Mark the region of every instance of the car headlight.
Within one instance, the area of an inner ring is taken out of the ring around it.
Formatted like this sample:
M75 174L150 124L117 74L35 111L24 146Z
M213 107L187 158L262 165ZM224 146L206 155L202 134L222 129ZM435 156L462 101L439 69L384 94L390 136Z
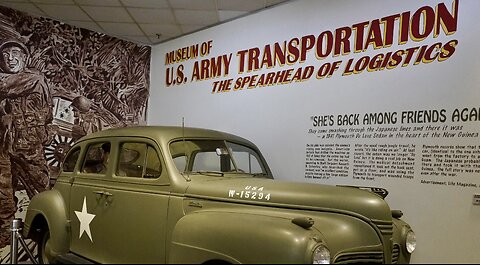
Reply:
M313 253L313 264L330 264L330 252L328 248L325 245L321 244L316 247Z
M405 245L407 252L411 254L415 249L416 247L416 238L415 233L411 230L407 232L406 236Z

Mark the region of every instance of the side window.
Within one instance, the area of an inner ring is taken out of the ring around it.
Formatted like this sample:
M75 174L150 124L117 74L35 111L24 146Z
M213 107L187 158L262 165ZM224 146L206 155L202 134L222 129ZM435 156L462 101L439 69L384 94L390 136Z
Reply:
M110 142L104 142L102 143L91 144L88 148L84 161L81 171L85 173L105 174L107 170L109 162L110 150Z
M243 152L239 151L241 152L232 152L234 159L239 170L249 173L262 173L262 169L259 162L255 156L248 152Z
M120 158L116 172L118 176L138 178L144 178L155 179L160 177L162 169L160 160L158 155L156 151L153 147L148 145L144 143L123 143L120 147Z
M229 142L227 144L234 159L238 170L249 173L265 173L263 169L257 153L255 151L248 147Z
M162 169L161 164L161 162L156 151L153 147L149 146L147 148L146 167L146 171L144 175L144 178L159 178L161 174Z
M67 157L65 159L62 168L64 172L73 172L77 161L80 153L80 148L78 148L76 149L71 151Z

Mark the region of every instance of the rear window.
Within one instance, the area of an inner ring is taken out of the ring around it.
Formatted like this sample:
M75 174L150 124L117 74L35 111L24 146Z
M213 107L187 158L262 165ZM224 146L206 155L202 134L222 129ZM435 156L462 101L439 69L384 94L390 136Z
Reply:
M75 148L77 149L72 150L65 159L62 168L64 173L65 172L73 172L74 170L79 157L80 152L80 148Z

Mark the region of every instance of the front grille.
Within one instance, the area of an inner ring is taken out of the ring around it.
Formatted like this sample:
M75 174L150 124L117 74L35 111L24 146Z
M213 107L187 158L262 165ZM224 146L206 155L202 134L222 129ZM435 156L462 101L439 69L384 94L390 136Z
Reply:
M373 222L378 228L381 231L382 235L392 235L393 233L393 223L392 221L376 220L372 220Z
M379 251L371 252L373 251L369 252L349 253L341 254L336 257L334 263L339 264L363 263L383 263L383 253Z
M381 251L367 251L363 252L342 253L337 256L334 261L335 264L341 264L364 263L376 263L380 264L385 262L384 259L384 253ZM379 230L382 236L384 242L390 242L391 238L393 234L393 221L377 220L371 220L374 224ZM399 246L395 243L392 250L392 263L397 263L399 256ZM384 251L390 252L390 247L384 246Z
M397 264L399 256L400 248L398 244L394 244L393 246L392 255L392 264Z
M391 253L392 255L392 263L396 263L398 259L398 254L399 249L397 247L397 250L393 249L392 248L391 241L393 234L393 222L391 221L379 220L372 220L375 226L379 229L382 236L382 242L384 246L383 247L385 253ZM397 251L396 255L395 251ZM393 256L395 255L396 257Z

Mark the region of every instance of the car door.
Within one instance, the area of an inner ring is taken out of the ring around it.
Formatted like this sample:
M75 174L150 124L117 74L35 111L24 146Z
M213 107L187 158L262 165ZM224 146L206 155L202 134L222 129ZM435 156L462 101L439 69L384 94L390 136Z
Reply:
M79 170L74 176L70 194L70 202L69 213L71 221L71 251L76 254L96 262L105 263L105 254L104 250L108 242L104 234L104 227L108 225L104 218L106 205L105 198L106 191L111 184L112 180L110 172L112 171L111 167L102 168L101 164L105 160L109 160L104 157L105 153L101 146L110 145L109 141L92 141L86 144L86 147L81 156L82 160Z
M102 234L108 241L104 254L106 263L165 263L165 242L170 185L168 176L161 153L153 141L143 138L128 138L117 138L118 154L113 165L115 169L112 173L112 184L106 189L107 193L103 196L105 200L102 216L104 222L109 225L103 229Z

